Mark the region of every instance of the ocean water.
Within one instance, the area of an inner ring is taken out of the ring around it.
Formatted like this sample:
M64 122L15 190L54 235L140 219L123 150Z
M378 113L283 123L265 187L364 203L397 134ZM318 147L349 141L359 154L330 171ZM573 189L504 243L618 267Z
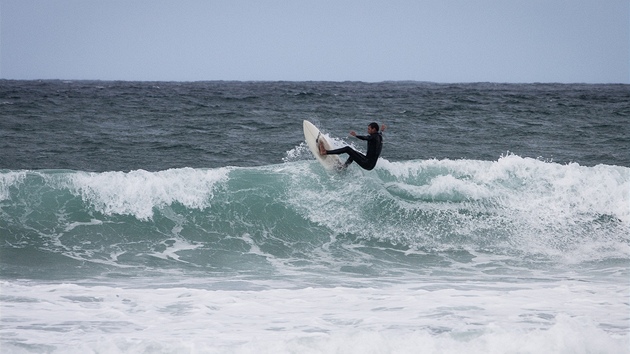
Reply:
M126 82L0 81L0 352L5 353L625 353L630 352L630 85L493 84L441 84L414 82L361 83L357 82ZM303 142L302 119L313 121L338 145L350 144L364 151L365 143L347 136L350 129L364 134L370 121L388 124L382 156L373 172L354 165L342 173L325 172Z

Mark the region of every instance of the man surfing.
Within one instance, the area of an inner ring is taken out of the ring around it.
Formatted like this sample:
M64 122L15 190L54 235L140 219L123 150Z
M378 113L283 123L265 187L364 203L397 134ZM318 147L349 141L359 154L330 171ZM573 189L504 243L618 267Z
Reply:
M344 164L344 168L349 166L354 160L361 167L367 170L372 170L375 166L381 153L383 141L381 132L385 130L387 126L383 124L380 133L379 130L379 125L374 122L369 124L367 129L368 133L366 136L358 135L354 131L350 131L350 135L362 140L367 140L367 151L366 156L359 152L348 146L332 150L326 150L321 141L319 144L320 155L336 155L345 153L350 155Z

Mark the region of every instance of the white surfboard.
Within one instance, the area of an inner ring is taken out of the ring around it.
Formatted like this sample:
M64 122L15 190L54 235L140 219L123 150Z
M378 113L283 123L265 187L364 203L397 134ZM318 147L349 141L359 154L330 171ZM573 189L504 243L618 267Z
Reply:
M303 124L304 136L309 148L317 160L328 170L338 170L343 165L337 155L320 155L319 150L318 142L321 141L327 150L332 150L331 146L324 136L314 124L304 119Z

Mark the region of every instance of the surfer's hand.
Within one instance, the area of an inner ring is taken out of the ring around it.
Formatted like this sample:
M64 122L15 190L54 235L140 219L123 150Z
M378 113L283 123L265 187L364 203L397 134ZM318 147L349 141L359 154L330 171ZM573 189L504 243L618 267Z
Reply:
M356 137L356 132L354 131L350 131L350 135L354 137L355 135Z
M382 124L381 127L381 132L385 131L387 127L385 124Z

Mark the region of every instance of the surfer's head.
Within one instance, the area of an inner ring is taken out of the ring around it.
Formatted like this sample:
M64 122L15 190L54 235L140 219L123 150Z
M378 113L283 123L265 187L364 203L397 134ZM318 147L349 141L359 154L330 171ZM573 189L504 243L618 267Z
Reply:
M379 125L375 122L373 122L368 125L368 134L373 134L378 132L379 130Z

